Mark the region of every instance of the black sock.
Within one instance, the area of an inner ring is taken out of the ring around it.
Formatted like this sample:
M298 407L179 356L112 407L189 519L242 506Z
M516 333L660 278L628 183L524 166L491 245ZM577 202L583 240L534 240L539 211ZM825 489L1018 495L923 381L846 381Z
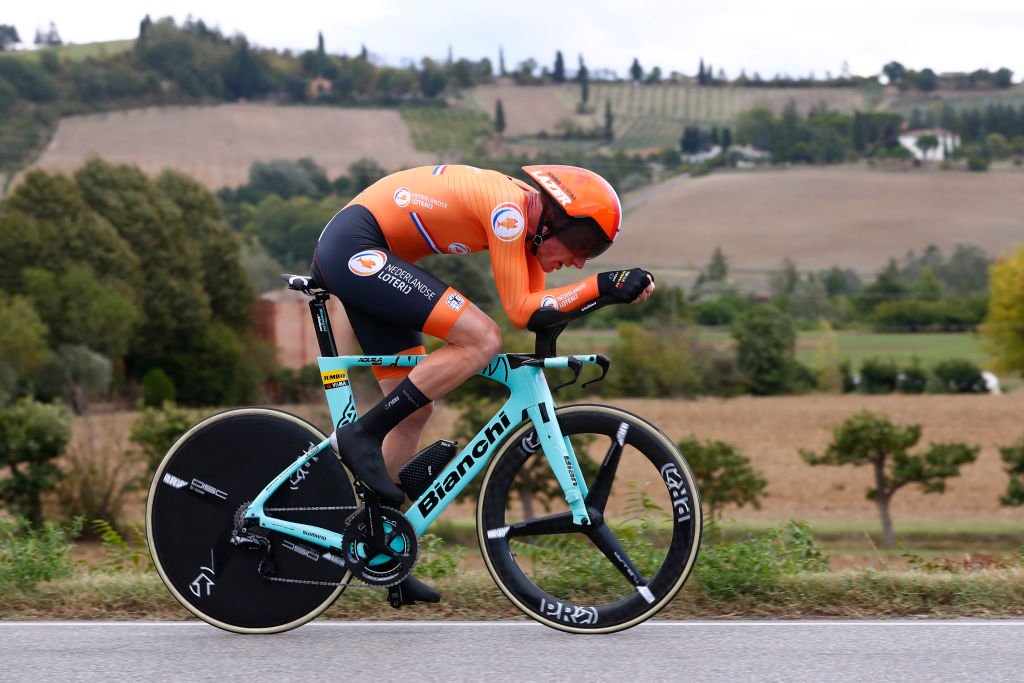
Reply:
M379 439L383 439L386 434L399 423L413 412L431 402L410 380L407 376L396 388L379 403L357 420L366 432Z

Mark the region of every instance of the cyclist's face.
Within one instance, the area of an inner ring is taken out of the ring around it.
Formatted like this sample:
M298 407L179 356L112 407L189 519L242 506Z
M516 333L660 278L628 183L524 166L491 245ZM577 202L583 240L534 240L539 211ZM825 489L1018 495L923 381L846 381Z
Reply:
M586 257L576 255L571 251L556 238L552 238L544 241L537 249L536 255L544 272L548 273L560 269L564 266L575 266L582 269L586 261Z

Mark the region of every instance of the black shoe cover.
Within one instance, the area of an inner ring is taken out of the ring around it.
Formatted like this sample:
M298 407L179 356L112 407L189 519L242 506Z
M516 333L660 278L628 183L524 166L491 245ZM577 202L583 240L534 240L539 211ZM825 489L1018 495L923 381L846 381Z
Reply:
M403 605L410 605L416 602L423 602L436 603L440 602L440 593L434 589L410 575L399 584Z
M355 477L378 496L383 504L395 508L401 506L405 499L405 494L391 479L387 473L381 450L381 442L365 432L358 422L339 427L332 436L331 445L339 454L342 461Z

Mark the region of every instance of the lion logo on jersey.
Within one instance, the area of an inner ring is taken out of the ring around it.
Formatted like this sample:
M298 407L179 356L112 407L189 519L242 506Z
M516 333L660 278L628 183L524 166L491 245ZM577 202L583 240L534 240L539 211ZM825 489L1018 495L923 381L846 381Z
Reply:
M491 215L492 230L500 240L508 242L515 240L524 232L526 221L521 210L518 205L512 202L503 202L494 208Z

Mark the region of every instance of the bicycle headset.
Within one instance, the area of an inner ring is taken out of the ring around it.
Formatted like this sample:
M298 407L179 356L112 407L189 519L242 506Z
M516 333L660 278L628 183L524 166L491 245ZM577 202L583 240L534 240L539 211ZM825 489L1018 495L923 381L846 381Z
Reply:
M535 255L538 247L546 240L555 237L576 257L592 259L605 252L611 245L619 232L622 214L621 204L616 192L608 182L598 174L583 168L563 165L530 165L522 168L540 189L543 207L540 227L532 240L531 251Z

